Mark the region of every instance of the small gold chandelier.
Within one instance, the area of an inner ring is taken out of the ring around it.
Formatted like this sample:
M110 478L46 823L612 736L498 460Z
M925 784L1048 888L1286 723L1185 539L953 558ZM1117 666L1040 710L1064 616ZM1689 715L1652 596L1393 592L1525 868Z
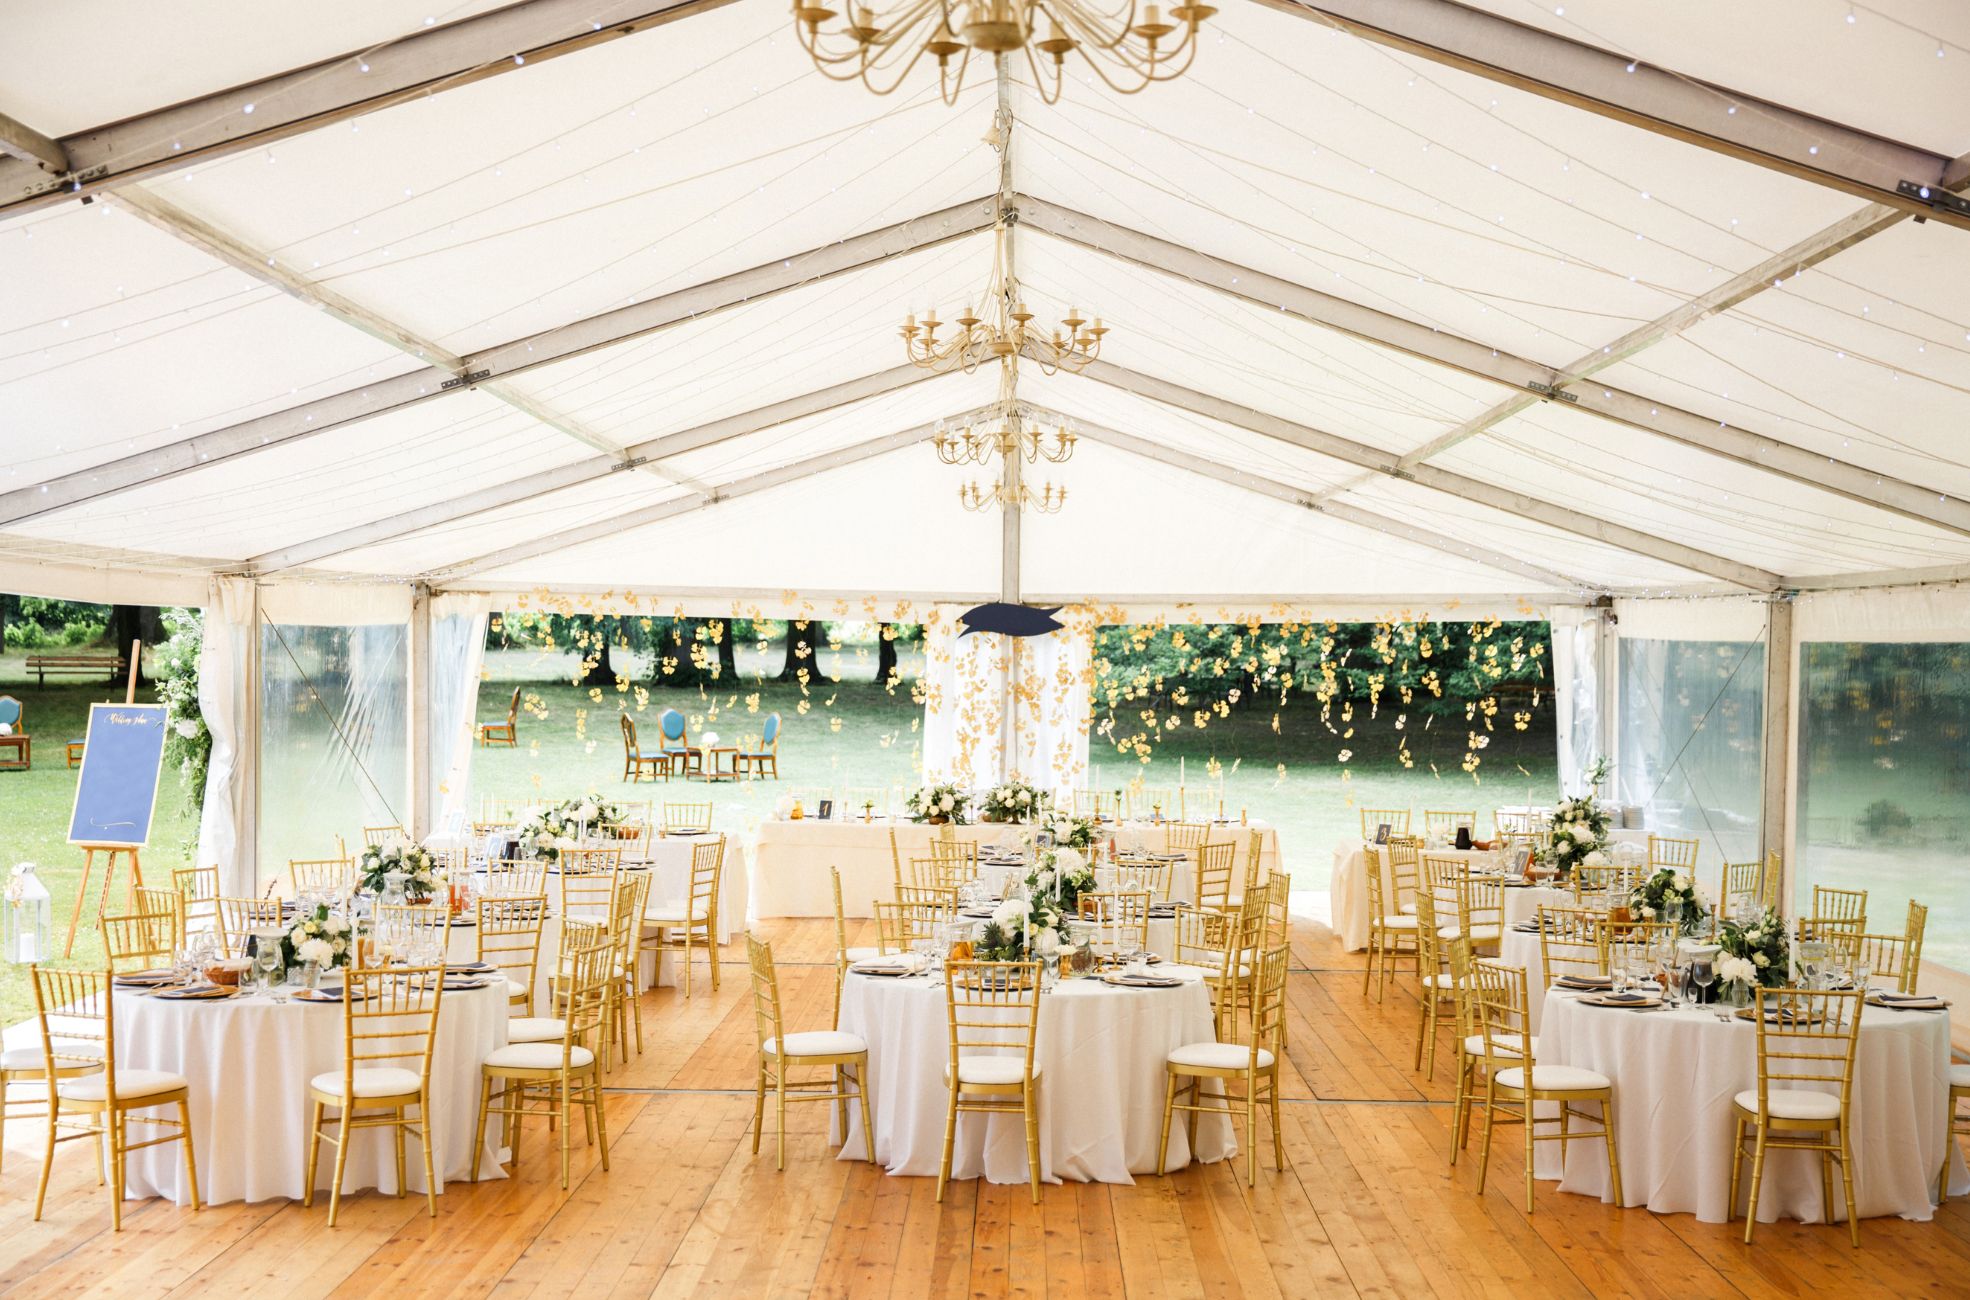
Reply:
M1002 461L1020 459L1031 465L1043 460L1050 464L1061 464L1072 458L1079 436L1064 422L1050 436L1037 428L1027 428L1017 414L997 417L998 427L982 429L976 426L950 428L945 421L939 421L932 443L941 462L948 465L986 465L996 456Z
M982 511L1001 508L1022 510L1049 515L1058 513L1065 505L1068 490L1063 486L1057 487L1050 482L1044 484L1040 492L1036 493L1022 483L1007 484L1002 478L985 489L976 480L961 486L959 494L960 503L969 511Z
M991 360L1009 364L1021 355L1035 361L1048 376L1064 370L1077 374L1100 355L1103 337L1110 332L1099 317L1086 318L1073 306L1049 335L1030 325L1035 317L1024 302L1018 282L1008 269L1009 223L1002 220L996 230L993 268L984 293L992 319L983 319L967 304L954 320L955 331L939 339L938 332L946 325L932 308L921 321L910 312L899 330L909 361L919 368L940 373L961 370L969 375Z
M1170 8L1128 0L895 0L883 9L849 2L842 27L823 32L822 27L842 15L816 0L793 0L794 27L800 43L823 74L840 81L859 80L878 95L892 93L927 54L936 60L944 103L957 102L972 52L998 59L1023 51L1034 84L1046 104L1057 103L1065 86L1067 59L1075 55L1113 90L1126 95L1183 75L1195 57L1200 26L1218 11L1208 4L1180 3ZM1047 35L1039 36L1043 16Z

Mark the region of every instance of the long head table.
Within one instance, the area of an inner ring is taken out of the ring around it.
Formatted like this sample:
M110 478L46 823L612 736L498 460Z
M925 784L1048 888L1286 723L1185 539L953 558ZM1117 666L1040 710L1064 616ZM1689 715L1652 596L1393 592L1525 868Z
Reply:
M911 857L928 857L930 840L945 828L898 819L803 820L770 819L761 823L747 853L751 918L788 917L831 917L833 912L829 867L841 870L844 913L851 917L871 917L873 901L892 899L895 874L890 837L892 830L906 870ZM1246 837L1255 830L1261 834L1261 863L1268 874L1282 869L1277 830L1267 822L1254 818L1247 824L1232 822L1215 824L1211 838L1238 840L1232 892L1241 891ZM952 828L959 840L989 845L1022 837L1029 827L1003 824L972 824ZM1102 827L1103 834L1114 832L1119 848L1162 847L1162 829L1143 822ZM1172 874L1172 897L1185 898L1191 890L1187 865L1179 862Z

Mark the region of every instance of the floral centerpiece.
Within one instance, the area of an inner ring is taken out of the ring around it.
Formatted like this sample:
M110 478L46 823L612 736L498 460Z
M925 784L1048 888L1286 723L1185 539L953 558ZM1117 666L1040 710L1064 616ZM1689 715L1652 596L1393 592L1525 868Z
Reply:
M1782 987L1787 983L1790 964L1790 942L1784 920L1776 911L1767 909L1756 920L1745 923L1726 921L1721 925L1718 937L1719 957L1715 967L1719 983L1741 982L1746 986Z
M1016 778L988 790L981 800L980 809L984 820L994 822L1023 823L1034 817L1046 806L1048 799L1046 793Z
M1678 929L1681 934L1694 932L1704 911L1704 905L1692 879L1686 873L1666 866L1651 875L1634 890L1629 901L1632 914L1637 920L1652 921L1663 919L1665 909L1669 903L1679 903Z
M933 783L911 793L906 804L914 822L939 824L949 822L964 824L969 800L968 794L953 783Z
M563 850L579 847L581 837L585 831L614 825L621 821L623 813L619 806L591 792L583 797L532 809L521 821L517 829L521 855L553 863L558 861Z
M1068 944L1067 922L1078 915L1080 896L1096 888L1095 874L1087 859L1077 850L1062 847L1045 852L1025 879L1025 897L1012 897L999 904L984 928L974 953L982 959L1007 961L1056 957Z
M282 954L284 966L291 967L313 962L319 971L345 967L351 962L354 943L353 927L347 918L324 905L317 905L310 914L298 917L282 935Z
M1084 854L1091 853L1096 841L1096 827L1092 818L1084 817L1054 807L1048 809L1038 822L1038 829L1051 834L1056 847L1069 847Z
M1607 848L1611 814L1599 804L1595 791L1608 775L1608 761L1602 757L1588 773L1588 789L1585 794L1561 800L1555 808L1552 818L1548 855L1553 864L1564 876L1580 865L1607 865Z
M436 892L438 884L436 860L429 851L416 844L402 844L383 848L373 845L367 847L360 861L362 887L371 893L380 895L391 872L403 872L407 900L414 902L428 901Z

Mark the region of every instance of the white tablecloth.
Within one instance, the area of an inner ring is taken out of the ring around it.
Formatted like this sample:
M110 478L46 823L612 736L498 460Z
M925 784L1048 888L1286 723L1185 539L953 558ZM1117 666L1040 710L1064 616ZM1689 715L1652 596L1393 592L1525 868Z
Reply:
M1343 837L1334 849L1331 895L1333 923L1346 951L1360 951L1366 949L1369 932L1369 913L1366 874L1368 860L1373 857L1382 871L1385 901L1393 908L1395 900L1386 849L1355 838ZM1615 829L1610 831L1610 843L1632 842L1646 846L1648 831ZM1424 849L1432 855L1466 858L1487 856L1482 850Z
M263 994L210 1003L160 1000L118 990L114 1002L119 1067L173 1072L187 1077L201 1198L210 1203L302 1198L308 1135L310 1078L342 1069L343 1013L340 1004L276 1003ZM480 1064L485 1056L507 1042L505 990L495 987L443 994L432 1069L433 1163L442 1181L462 1181L469 1177L480 1095ZM190 1199L180 1144L170 1143L129 1154L127 1194L134 1199L160 1195L182 1204ZM382 1129L353 1134L344 1182L344 1193L361 1189L396 1190L393 1136ZM480 1177L500 1178L497 1124L491 1125ZM412 1140L406 1146L409 1190L424 1192L421 1154ZM325 1143L316 1186L326 1191L333 1177L334 1148Z
M1616 1130L1625 1200L1658 1213L1693 1212L1701 1222L1723 1222L1726 1217L1733 1135L1732 1100L1738 1091L1756 1088L1756 1028L1747 1021L1719 1022L1709 1008L1654 1012L1585 1007L1573 996L1556 992L1546 995L1539 1063L1589 1068L1614 1079ZM1898 1012L1868 1006L1862 1016L1852 1101L1855 1194L1863 1217L1891 1215L1926 1221L1943 1155L1950 1045L1947 1013ZM1775 1151L1768 1154L1758 1216L1763 1223L1782 1217L1816 1222L1824 1218L1817 1156ZM1604 1153L1598 1142L1575 1143L1562 1171L1557 1144L1540 1143L1538 1177L1561 1179L1561 1189L1607 1200L1611 1194ZM1949 1142L1953 1192L1970 1191L1970 1176L1955 1142ZM1750 1160L1746 1159L1742 1195L1748 1195Z
M944 828L902 820L769 820L762 822L748 850L751 919L774 917L832 917L833 907L828 870L831 865L841 870L844 914L850 917L871 917L873 901L892 899L895 876L889 833L894 830L906 873L910 858L929 856L928 842ZM1282 869L1277 830L1256 818L1247 825L1233 822L1214 828L1212 837L1238 840L1232 889L1235 896L1242 888L1244 837L1254 828L1262 833L1261 862L1268 873ZM1030 828L1003 824L979 824L955 827L957 839L986 845L1021 842ZM1163 845L1162 829L1139 823L1103 826L1098 833L1115 837L1119 849ZM1172 873L1172 897L1185 898L1192 891L1188 864L1178 863Z
M1174 989L1116 989L1090 979L1064 980L1042 997L1035 1061L1040 1068L1040 1148L1043 1179L1132 1183L1131 1175L1155 1172L1169 1051L1187 1043L1215 1040L1208 994L1195 969L1164 966L1157 971L1186 974L1190 982ZM943 978L861 977L850 973L841 996L841 1028L870 1043L870 1098L876 1131L876 1157L891 1173L935 1177L939 1167L947 1102L948 1019ZM959 1117L953 1177L1019 1184L1028 1181L1023 1124L1018 1115L965 1115ZM1199 1120L1197 1156L1207 1163L1236 1153L1230 1123L1207 1115ZM1191 1159L1181 1114L1171 1132L1169 1167L1179 1168ZM865 1158L858 1109L851 1104L849 1133L840 1158Z

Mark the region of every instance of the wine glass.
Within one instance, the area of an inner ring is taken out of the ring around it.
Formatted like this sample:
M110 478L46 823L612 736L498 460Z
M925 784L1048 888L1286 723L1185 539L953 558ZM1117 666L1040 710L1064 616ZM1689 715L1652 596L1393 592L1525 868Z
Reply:
M1629 980L1629 957L1625 946L1616 946L1610 956L1611 992L1617 997L1625 993Z
M1693 979L1699 990L1698 1000L1701 1001L1707 998L1709 990L1715 982L1716 978L1714 963L1706 958L1697 958L1692 961L1690 969L1690 978Z

